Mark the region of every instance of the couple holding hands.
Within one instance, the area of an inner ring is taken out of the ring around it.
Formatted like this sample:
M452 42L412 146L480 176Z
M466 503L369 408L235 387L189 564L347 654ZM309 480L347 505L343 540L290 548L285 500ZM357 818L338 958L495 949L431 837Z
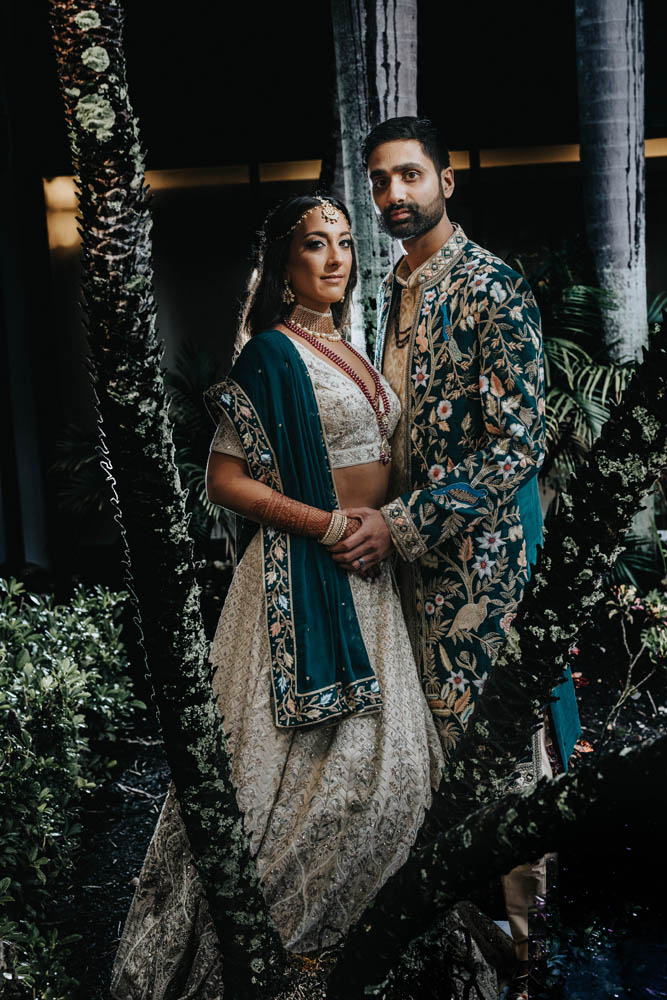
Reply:
M257 270L242 314L244 345L227 378L206 392L209 407L218 421L206 474L209 498L243 516L235 572L211 649L214 686L231 754L234 783L272 919L288 950L312 955L337 943L407 856L515 616L543 532L537 478L545 451L545 388L539 311L523 277L465 236L446 211L455 183L447 149L431 121L396 117L371 130L363 154L379 220L406 252L379 289L375 364L345 339L358 266L347 208L332 196L296 196L279 205L265 221ZM111 995L119 999L173 996L174 975L182 985L177 996L207 1000L220 995L223 972L215 935L174 796L170 789L149 849L115 960ZM527 912L543 875L539 864L519 866L502 881L518 957L527 960ZM542 733L534 740L532 774L550 773ZM567 766L568 734L551 733Z

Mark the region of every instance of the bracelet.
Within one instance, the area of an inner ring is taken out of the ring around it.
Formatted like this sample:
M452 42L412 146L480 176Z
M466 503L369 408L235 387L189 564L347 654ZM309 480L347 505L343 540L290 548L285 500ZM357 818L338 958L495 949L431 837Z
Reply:
M332 546L338 543L343 537L347 528L348 520L346 516L339 511L332 511L331 520L325 533L319 540L320 543L327 546Z

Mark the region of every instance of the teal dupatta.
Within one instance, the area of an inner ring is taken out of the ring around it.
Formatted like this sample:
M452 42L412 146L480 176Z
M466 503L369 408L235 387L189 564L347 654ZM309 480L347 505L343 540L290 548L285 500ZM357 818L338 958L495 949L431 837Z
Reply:
M340 569L320 542L263 526L262 531L264 585L269 642L272 660L272 688L275 724L279 727L311 726L348 715L378 711L382 705L380 687L368 657L359 627L347 573ZM251 476L293 499L330 512L338 507L316 396L305 363L287 335L271 329L252 338L241 352L228 377L207 391L205 399L216 422L223 410L235 427L244 450ZM260 526L244 519L238 558Z

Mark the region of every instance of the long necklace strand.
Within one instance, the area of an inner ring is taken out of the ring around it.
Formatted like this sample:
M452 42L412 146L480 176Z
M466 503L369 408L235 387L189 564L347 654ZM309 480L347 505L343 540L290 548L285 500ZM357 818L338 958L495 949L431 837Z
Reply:
M372 397L363 379L355 372L353 368L334 351L328 347L289 317L283 321L284 325L294 333L300 336L341 369L359 387L370 404L375 414L381 439L380 461L386 465L391 461L391 449L388 438L388 424L389 402L387 394L382 384L378 373L363 356L350 343L346 345L362 363L371 377L375 386L375 396Z

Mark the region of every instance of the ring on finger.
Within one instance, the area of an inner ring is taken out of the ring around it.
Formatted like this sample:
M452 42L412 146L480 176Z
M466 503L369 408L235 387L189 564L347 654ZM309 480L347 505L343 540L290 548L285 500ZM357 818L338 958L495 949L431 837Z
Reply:
M365 563L363 557L359 557L358 561L360 570L363 567Z

